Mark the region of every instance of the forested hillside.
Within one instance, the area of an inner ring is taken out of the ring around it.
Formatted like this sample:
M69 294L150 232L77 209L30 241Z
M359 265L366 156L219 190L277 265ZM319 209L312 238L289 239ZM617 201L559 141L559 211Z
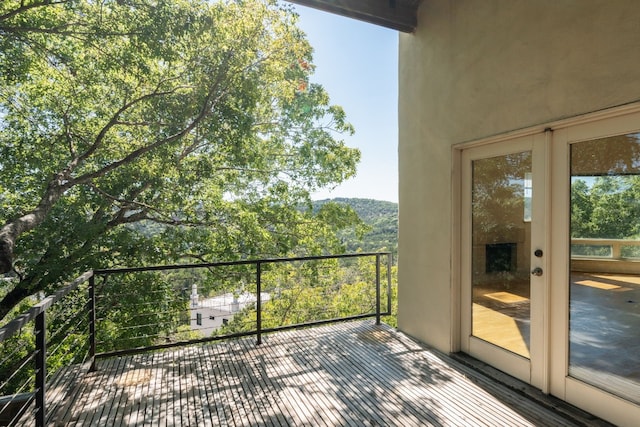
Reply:
M353 230L341 232L340 236L346 247L348 252L354 252L360 249L364 252L385 250L392 251L395 255L397 251L398 215L398 204L392 202L369 199L351 198L334 198L336 199L324 200L314 202L314 209L317 209L324 204L328 202L334 202L350 206L366 224L370 227L370 231L363 235L360 240Z

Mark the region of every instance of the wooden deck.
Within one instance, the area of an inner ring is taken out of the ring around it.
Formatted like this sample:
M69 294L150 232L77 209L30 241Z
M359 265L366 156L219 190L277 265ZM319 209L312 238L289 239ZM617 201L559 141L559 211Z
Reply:
M344 426L393 425L404 426L566 426L581 425L509 388L448 357L428 349L385 325L376 326L369 320L264 335L262 345L256 347L254 338L242 339L98 361L98 372L89 373L74 383L62 382L50 390L56 410L47 417L51 426L286 426L291 425Z

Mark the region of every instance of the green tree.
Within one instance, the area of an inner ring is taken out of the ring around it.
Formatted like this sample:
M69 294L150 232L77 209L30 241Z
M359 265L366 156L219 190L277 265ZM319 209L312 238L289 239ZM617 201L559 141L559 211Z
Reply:
M300 263L285 263L266 266L262 278L262 291L269 295L268 300L262 303L261 319L263 328L274 328L303 323L355 316L366 314L376 314L376 264L373 256L354 259L327 259L319 261L304 261ZM213 332L217 335L250 331L256 328L256 308L254 304L237 313L226 325ZM391 271L391 315L383 317L384 322L392 326L396 326L397 304L397 266L392 266ZM381 310L387 312L387 296L386 257L382 257L381 275Z
M181 324L188 324L188 320L183 318L188 308L188 300L175 291L170 281L170 277L162 272L145 272L142 273L115 275L107 279L102 287L101 295L97 303L97 314L99 318L97 332L98 351L109 351L127 348L143 347L163 342L175 332Z
M589 188L584 179L578 179L573 182L571 188L571 229L572 237L622 239L634 239L640 236L640 191L640 175L615 175L613 176L601 176L593 178L593 183Z
M590 190L586 182L580 178L571 183L571 231L572 237L589 237L592 235L591 224L591 218L593 210L593 206L590 194Z
M335 215L335 208L313 213L308 194L318 188L335 185L354 174L360 152L345 146L339 135L353 131L342 109L331 104L323 87L308 82L312 71L312 49L296 25L296 16L289 7L265 0L207 2L195 0L103 0L8 0L0 3L0 258L0 271L14 278L0 303L0 319L23 299L41 290L47 291L83 269L168 262L184 259L211 260L281 255L294 251L305 255L342 249L334 231L357 223L357 217Z
M613 238L622 239L636 236L640 231L638 219L640 215L640 204L638 203L640 194L640 176L614 176L597 178L591 192L593 207L591 215L591 237Z
M330 200L314 201L314 208L319 209L328 202L351 207L366 226L353 229L345 229L339 233L340 238L344 241L349 252L355 252L359 250L366 252L385 251L390 251L396 255L397 251L398 216L398 204L393 202L356 198L337 198Z
M524 202L524 180L527 172L531 171L531 153L527 151L493 158L477 160L473 162L473 187L472 199L474 240L481 236L487 239L494 239L519 228L523 228Z

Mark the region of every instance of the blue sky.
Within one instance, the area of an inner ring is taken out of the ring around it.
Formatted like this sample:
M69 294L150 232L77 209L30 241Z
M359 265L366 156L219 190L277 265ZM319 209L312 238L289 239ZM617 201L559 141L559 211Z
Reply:
M323 85L331 97L331 102L344 107L348 120L354 125L356 132L354 136L344 136L347 146L360 148L362 156L357 175L331 191L321 191L311 195L315 200L338 197L352 197L367 198L397 202L398 198L397 149L397 80L398 32L381 27L296 5L295 9L300 15L300 25L314 49L314 62L316 69L312 81Z

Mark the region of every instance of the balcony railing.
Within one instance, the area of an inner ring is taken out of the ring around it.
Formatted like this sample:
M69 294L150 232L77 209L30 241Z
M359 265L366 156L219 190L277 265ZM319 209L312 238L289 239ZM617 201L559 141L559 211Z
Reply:
M640 274L640 240L614 239L584 238L571 238L571 270L576 271L595 273L628 274Z
M259 345L264 333L332 322L371 317L379 324L382 316L391 315L391 253L361 253L342 255L254 260L201 264L98 270L87 272L0 329L0 425L9 425L24 417L33 417L37 426L45 425L48 410L47 398L50 393L62 393L60 384L69 384L68 375L79 376L96 367L94 359L243 336L254 335Z
M572 257L577 258L606 258L615 260L632 259L640 260L640 240L611 239L593 238L571 238L572 252Z

